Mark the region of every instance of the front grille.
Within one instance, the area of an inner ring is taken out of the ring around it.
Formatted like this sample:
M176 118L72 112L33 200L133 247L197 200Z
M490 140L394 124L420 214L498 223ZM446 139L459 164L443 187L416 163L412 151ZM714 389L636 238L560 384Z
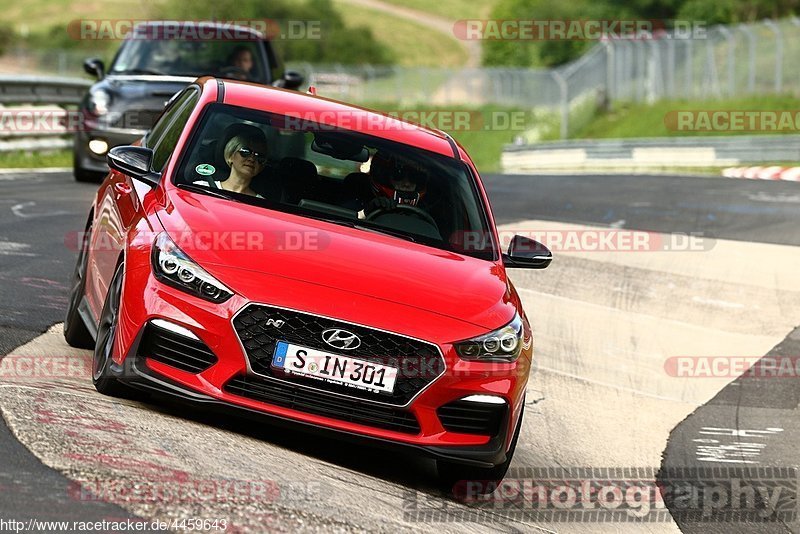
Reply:
M184 371L196 374L204 371L214 365L218 360L214 354L203 342L183 336L156 326L152 324L147 325L137 352L139 356L145 357Z
M372 427L410 434L418 434L420 430L418 422L411 412L387 406L378 406L320 391L315 391L284 382L275 381L259 377L240 375L230 380L224 387L224 391L231 394L274 405Z
M142 130L149 130L154 124L156 120L160 115L161 111L135 109L131 109L120 113L109 114L108 119L110 127Z
M402 336L315 315L268 306L251 304L235 317L233 324L245 350L252 371L263 376L285 380L298 384L327 390L362 399L400 406L408 404L414 397L442 374L445 369L444 359L436 345ZM371 392L336 384L324 383L311 378L284 375L281 370L271 370L271 363L277 341L283 341L399 368L393 394ZM332 328L341 328L356 334L361 340L361 345L352 350L337 350L327 345L322 338L323 331Z
M498 434L506 413L506 404L487 404L460 400L438 407L437 414L443 426L447 431L462 433L494 436Z

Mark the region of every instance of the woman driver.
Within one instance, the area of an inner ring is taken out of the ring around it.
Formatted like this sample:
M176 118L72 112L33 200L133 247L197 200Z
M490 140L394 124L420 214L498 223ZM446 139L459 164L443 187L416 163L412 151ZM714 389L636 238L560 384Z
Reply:
M266 138L260 130L253 128L248 128L247 132L240 132L230 138L225 145L223 152L224 161L230 168L230 173L225 180L213 182L218 188L237 193L246 194L260 198L264 198L250 187L254 177L261 173L267 163L267 147ZM199 182L195 182L206 184L209 182Z
M252 179L262 171L267 161L267 147L266 140L263 134L259 138L255 136L247 136L240 134L232 137L226 144L224 150L224 159L231 169L228 179L220 183L220 188L234 192L261 197L250 187Z

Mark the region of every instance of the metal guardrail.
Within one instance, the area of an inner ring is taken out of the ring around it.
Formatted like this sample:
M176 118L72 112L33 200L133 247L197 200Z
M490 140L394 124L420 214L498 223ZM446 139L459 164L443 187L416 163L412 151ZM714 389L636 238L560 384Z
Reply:
M79 104L87 89L92 85L92 81L76 78L68 78L41 76L0 76L0 104L8 105L41 104L72 105Z
M759 135L755 136L676 137L631 139L585 140L544 142L531 145L506 145L502 157L502 168L509 173L534 173L549 170L562 170L643 169L717 167L750 164L800 161L800 135Z
M84 79L47 76L0 76L0 109L0 113L5 110L17 113L22 106L26 111L36 109L41 106L42 111L50 110L53 117L57 117L59 112L52 112L52 108L78 106L92 82ZM70 147L72 143L69 132L56 128L38 130L34 127L29 131L22 131L15 127L17 122L7 115L0 123L0 152L17 151L32 151L62 149Z

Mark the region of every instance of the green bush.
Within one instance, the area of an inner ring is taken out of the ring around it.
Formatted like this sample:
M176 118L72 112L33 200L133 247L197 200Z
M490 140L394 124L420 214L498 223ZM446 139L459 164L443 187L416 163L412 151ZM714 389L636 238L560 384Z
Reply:
M314 63L351 63L388 64L394 60L390 51L375 39L369 28L362 27L348 28L339 12L335 9L331 0L307 0L303 1L273 0L266 2L262 0L195 0L191 2L174 2L158 4L151 15L155 18L196 20L201 19L235 20L258 19L268 19L283 23L287 21L312 21L319 29L320 38L290 39L275 39L272 44L283 61L306 61Z
M10 46L14 41L15 37L13 29L10 24L2 23L0 26L0 55L4 54Z
M777 19L794 14L800 9L800 0L631 0L622 5L616 0L573 0L557 2L550 0L499 0L491 15L492 20L647 20L662 22L668 28L674 19L701 22L707 26L744 22L752 22L767 18ZM498 66L556 66L575 59L595 43L590 41L532 41L484 40L483 45L483 60L485 65Z

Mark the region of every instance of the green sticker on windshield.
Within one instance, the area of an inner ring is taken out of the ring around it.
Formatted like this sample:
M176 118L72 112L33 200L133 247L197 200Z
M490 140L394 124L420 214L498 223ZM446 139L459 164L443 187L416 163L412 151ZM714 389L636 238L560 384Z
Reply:
M207 164L200 164L196 166L195 171L199 174L204 176L208 176L213 175L216 169L213 165Z

